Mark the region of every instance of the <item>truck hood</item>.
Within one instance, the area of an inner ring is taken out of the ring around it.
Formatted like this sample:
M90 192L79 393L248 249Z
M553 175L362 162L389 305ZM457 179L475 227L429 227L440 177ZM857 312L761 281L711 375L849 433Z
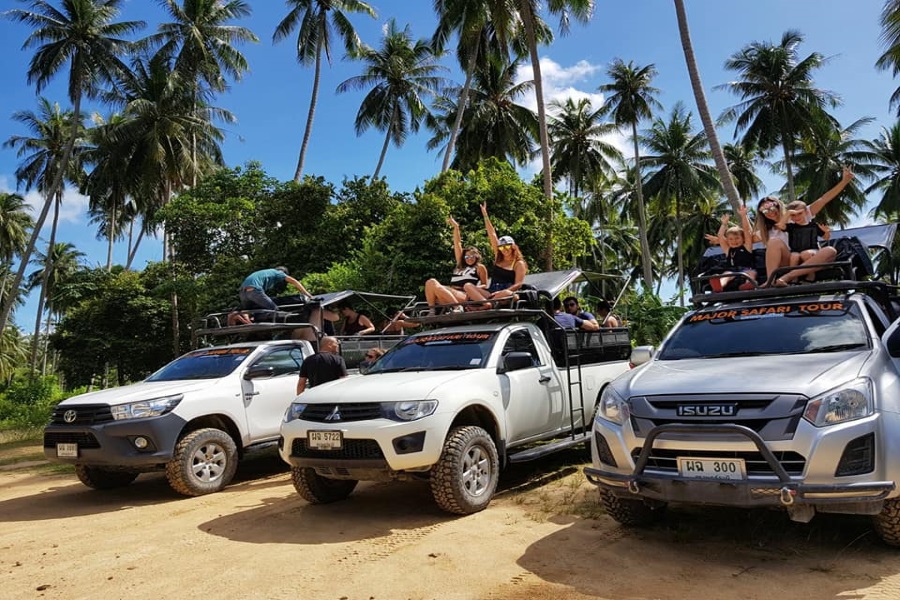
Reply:
M213 379L209 380L190 380L174 381L144 382L82 394L65 400L61 404L66 406L75 405L100 404L116 405L191 392L201 389L207 389L217 384L221 379Z
M344 378L317 386L302 394L302 402L311 403L324 402L331 403L354 402L374 402L408 400L420 400L429 398L432 391L442 385L467 377L478 370L450 371L415 371L399 373L370 374Z
M812 397L858 377L871 350L825 354L780 355L707 359L687 359L667 361L654 360L619 381L615 386L625 397L670 394L781 393L801 394Z

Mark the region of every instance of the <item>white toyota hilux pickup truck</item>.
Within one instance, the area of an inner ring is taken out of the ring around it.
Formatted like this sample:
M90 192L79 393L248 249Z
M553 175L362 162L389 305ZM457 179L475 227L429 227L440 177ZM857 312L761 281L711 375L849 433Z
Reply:
M630 343L626 327L589 333L562 330L550 316L536 310L532 320L468 324L427 331L405 339L375 363L367 373L317 386L301 394L289 408L282 426L281 457L292 466L293 482L299 494L311 503L328 503L348 497L359 480L429 479L435 501L443 509L454 514L468 514L486 508L496 490L499 468L508 462L529 460L588 441L592 413L606 384L629 368Z

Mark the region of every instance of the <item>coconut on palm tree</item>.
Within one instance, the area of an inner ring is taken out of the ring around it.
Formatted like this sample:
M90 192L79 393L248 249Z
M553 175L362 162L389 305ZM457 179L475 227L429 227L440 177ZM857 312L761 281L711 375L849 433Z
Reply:
M60 9L48 0L31 0L29 9L14 9L4 13L14 20L29 25L33 30L24 43L24 48L38 48L30 61L27 77L28 83L36 86L38 94L68 65L68 92L75 116L69 138L63 152L62 164L68 163L78 137L78 127L81 122L81 104L83 96L93 97L101 89L98 84L111 81L125 68L122 59L132 45L124 37L144 27L143 21L113 22L119 13L120 0L62 0ZM13 289L18 289L53 199L62 190L64 171L59 170L53 179L13 282ZM0 333L5 329L12 306L8 300L0 308Z
M336 31L340 37L348 56L357 53L362 45L358 35L348 17L347 13L364 13L375 19L376 15L375 9L369 4L358 0L285 0L290 9L288 13L277 26L273 35L273 42L277 42L289 36L294 29L298 29L296 45L298 61L304 66L314 65L314 77L307 120L297 165L294 176L294 181L299 183L302 177L306 154L311 134L317 104L321 73L321 62L323 52L330 66L332 62L332 32Z
M444 79L436 74L446 70L437 63L438 58L429 42L423 39L413 40L408 24L403 30L398 29L395 20L391 19L387 24L380 48L363 47L356 56L364 65L363 74L349 78L338 86L337 92L342 93L352 90L369 90L362 102L355 120L356 135L361 135L371 127L385 132L385 140L372 179L378 179L389 144L393 142L398 147L404 143L410 132L417 132L428 112L426 99L436 94L445 84Z
M626 126L631 128L634 154L634 191L639 224L644 284L647 290L653 290L653 275L651 255L648 238L648 226L642 188L639 141L637 126L641 121L652 117L653 110L662 107L655 97L660 91L650 84L657 73L654 65L639 66L630 61L626 64L622 59L616 58L607 70L607 76L611 79L610 83L599 86L599 91L608 94L602 114L611 116L615 124L621 128Z

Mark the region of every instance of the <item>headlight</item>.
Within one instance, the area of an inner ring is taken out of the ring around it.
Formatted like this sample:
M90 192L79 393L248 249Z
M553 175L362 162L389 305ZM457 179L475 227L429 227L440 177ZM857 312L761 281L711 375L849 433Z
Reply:
M405 401L386 403L381 404L384 410L385 417L394 420L411 421L423 418L433 414L438 405L438 400L423 400L419 401Z
M183 398L183 394L179 394L165 397L114 406L111 407L112 416L114 420L120 420L153 417L159 416L167 413L174 409Z
M862 418L874 413L871 381L867 378L861 378L827 392L810 400L804 413L804 417L815 426L820 427Z
M630 411L628 402L615 391L612 386L607 386L602 393L597 417L618 424L623 424L629 419Z
M294 420L299 419L307 406L306 403L293 402L288 408L285 414L284 418L284 422L288 423Z

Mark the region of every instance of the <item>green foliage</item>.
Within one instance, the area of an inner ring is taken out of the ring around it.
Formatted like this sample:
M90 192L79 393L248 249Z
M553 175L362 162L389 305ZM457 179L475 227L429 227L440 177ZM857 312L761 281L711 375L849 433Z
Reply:
M678 321L687 310L676 306L664 305L658 296L647 291L640 293L628 292L623 298L617 311L626 321L630 329L633 343L637 345L658 345L664 338L668 332Z
M56 378L52 376L34 378L24 378L15 380L10 386L0 397L0 429L26 429L40 427L47 423L53 407L63 396Z

